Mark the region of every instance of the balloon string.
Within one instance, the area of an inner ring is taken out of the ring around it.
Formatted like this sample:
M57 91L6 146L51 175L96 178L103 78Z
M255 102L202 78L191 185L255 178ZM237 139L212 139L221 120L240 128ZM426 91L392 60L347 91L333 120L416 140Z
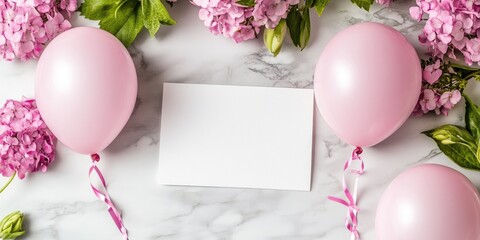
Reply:
M91 154L92 161L92 165L89 171L89 178L91 187L94 193L97 197L108 205L108 211L116 225L123 237L123 240L128 240L128 235L127 230L124 225L122 220L121 215L115 206L110 197L107 190L106 186L106 182L103 175L95 163L100 160L100 156L97 154ZM104 192L101 191L93 185L91 177L92 173L96 173L102 184Z
M360 239L360 235L357 228L358 224L357 216L359 211L357 204L357 198L358 180L359 176L363 174L365 166L363 161L360 156L363 151L362 147L357 147L352 153L351 158L345 163L344 167L343 180L342 182L343 190L347 199L347 200L331 196L328 197L329 200L336 202L348 207L348 212L345 221L346 228L350 231L352 235L352 239ZM355 179L353 191L353 195L349 190L346 179L348 174L355 174ZM352 162L357 160L360 161L360 169L349 169Z

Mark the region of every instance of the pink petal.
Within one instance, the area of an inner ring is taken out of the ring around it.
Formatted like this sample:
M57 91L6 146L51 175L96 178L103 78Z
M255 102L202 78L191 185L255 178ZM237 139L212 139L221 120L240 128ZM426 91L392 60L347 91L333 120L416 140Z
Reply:
M450 35L443 34L441 35L437 35L438 39L442 41L441 42L445 44L449 44L450 43L452 39Z
M423 91L424 97L424 99L428 100L433 99L434 99L435 93L430 89L426 89Z
M440 19L436 18L432 18L430 21L433 28L436 29L440 29L442 27L443 23Z
M23 35L23 33L21 32L15 32L12 37L12 41L17 43L20 42Z
M443 54L445 54L446 53L448 49L448 45L441 42L440 41L437 45L438 50Z
M437 36L435 32L431 32L427 34L427 39L430 41L434 41Z
M456 104L460 101L461 97L461 94L459 90L454 90L450 99L450 101L452 104Z
M443 24L442 29L442 33L446 34L450 34L452 32L453 28L453 26L449 24Z
M451 94L450 92L445 92L440 96L439 103L442 105L444 105L449 102L449 101Z
M34 46L33 42L29 41L27 42L25 42L22 46L22 50L25 52L29 52L33 51L34 47Z

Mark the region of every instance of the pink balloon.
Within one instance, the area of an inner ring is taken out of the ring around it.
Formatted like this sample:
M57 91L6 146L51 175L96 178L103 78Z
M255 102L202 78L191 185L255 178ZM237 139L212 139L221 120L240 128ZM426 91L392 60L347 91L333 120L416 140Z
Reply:
M434 164L426 164L409 169L395 178L384 193L377 208L376 222L375 227L377 235L377 240L475 240L480 240L480 199L479 194L475 187L464 175L448 167Z
M422 77L420 61L414 49L401 33L386 25L375 23L362 23L350 27L336 35L326 46L316 66L314 85L317 105L322 115L327 123L341 139L352 145L361 147L375 145L388 137L400 127L411 114L418 100L420 94Z
M132 59L125 48L114 36L107 32L99 29L86 27L78 27L62 33L52 41L44 51L38 63L35 86L35 93L40 113L48 126L61 142L73 150L83 154L92 154L102 151L113 141L123 128L132 113L136 98L137 90L137 80L135 68Z

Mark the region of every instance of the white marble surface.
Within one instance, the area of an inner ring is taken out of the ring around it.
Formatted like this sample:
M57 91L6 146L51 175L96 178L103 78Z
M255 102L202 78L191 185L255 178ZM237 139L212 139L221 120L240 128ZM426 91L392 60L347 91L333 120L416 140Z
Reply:
M408 17L408 6L413 4L414 0L398 0L388 9L376 6L368 13L350 4L349 0L335 0L330 3L321 19L313 16L311 44L303 53L293 48L288 40L280 56L273 58L265 51L260 40L237 45L229 40L211 35L197 17L197 8L182 0L171 12L178 21L177 27L163 27L155 38L149 38L144 31L130 50L138 71L139 89L136 110L123 132L102 154L101 168L108 181L111 195L123 213L125 223L133 240L184 240L188 239L205 240L337 240L350 239L343 223L346 209L342 206L326 200L327 195L341 196L341 168L353 148L341 142L325 124L317 112L315 122L312 191L306 192L190 187L174 187L160 186L155 183L158 154L159 121L163 81L212 84L251 85L281 87L312 88L312 76L316 60L325 44L335 33L349 25L362 21L374 21L386 23L401 31L423 51L415 42L420 27ZM103 204L94 197L88 183L87 173L90 163L88 157L76 154L59 143L57 159L46 174L35 174L22 181L17 179L0 197L0 216L18 209L26 213L28 234L24 239L40 240L51 239L93 239L100 240L121 239ZM463 106L458 106L447 118L429 116L410 120L395 134L379 145L366 149L363 155L368 171L361 179L359 204L360 208L360 230L364 240L375 240L374 225L375 209L382 192L391 180L403 170L419 163L434 162L460 169L447 159L430 139L421 135L421 131L446 123L460 123L463 119ZM1 61L0 66L0 101L11 98L19 99L23 96L32 97L36 62L22 63ZM480 84L472 82L467 90L476 102L480 102ZM480 174L461 169L479 187ZM74 25L96 25L75 15Z

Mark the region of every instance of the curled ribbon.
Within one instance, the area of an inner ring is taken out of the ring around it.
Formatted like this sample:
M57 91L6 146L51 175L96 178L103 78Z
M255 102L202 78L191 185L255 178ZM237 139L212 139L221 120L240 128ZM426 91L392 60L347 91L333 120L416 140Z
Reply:
M343 182L342 181L343 190L347 199L347 200L331 196L328 197L329 200L336 202L348 207L348 213L345 222L346 227L352 234L352 238L356 239L360 239L360 235L357 228L358 224L357 217L359 210L357 203L357 199L358 177L364 173L364 163L360 156L363 151L362 147L357 147L352 153L351 158L345 163L344 167ZM349 190L346 179L348 173L355 174L355 181L353 191L353 195ZM360 161L360 169L350 169L350 165L356 160Z
M128 240L128 235L127 230L124 225L122 220L121 215L111 200L106 187L106 182L103 175L96 165L100 158L98 154L91 154L92 161L92 165L89 171L89 178L91 187L94 193L97 197L108 205L108 211L110 214L112 219L116 225L123 237L123 240ZM99 178L100 179L104 189L104 193L98 189L93 185L91 175L93 172L96 173Z

